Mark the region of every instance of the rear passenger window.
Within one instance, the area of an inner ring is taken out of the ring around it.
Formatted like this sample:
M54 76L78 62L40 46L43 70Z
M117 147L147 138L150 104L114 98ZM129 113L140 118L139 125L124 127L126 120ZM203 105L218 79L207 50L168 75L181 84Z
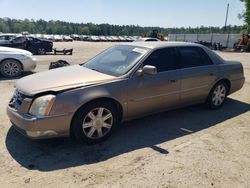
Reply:
M160 49L153 52L144 62L144 66L147 65L151 65L156 67L158 72L162 72L166 71L173 70L177 69L177 66L175 60L175 50L172 48L166 48L164 49Z
M26 38L24 37L18 37L12 40L14 41L12 42L17 43L22 43L26 41Z
M204 50L198 47L180 47L179 49L178 47L181 57L180 59L181 63L181 68L197 67L200 66L212 65L213 64L212 62Z

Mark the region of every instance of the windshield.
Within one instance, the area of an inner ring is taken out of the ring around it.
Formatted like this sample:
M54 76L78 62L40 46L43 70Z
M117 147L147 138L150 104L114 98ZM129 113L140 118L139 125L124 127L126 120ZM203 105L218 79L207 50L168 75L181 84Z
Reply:
M93 70L95 70L102 73L114 76L120 76L126 74L143 56L147 53L149 49L141 47L121 45L122 46L115 46L111 48L108 49L95 57L83 65L83 66Z

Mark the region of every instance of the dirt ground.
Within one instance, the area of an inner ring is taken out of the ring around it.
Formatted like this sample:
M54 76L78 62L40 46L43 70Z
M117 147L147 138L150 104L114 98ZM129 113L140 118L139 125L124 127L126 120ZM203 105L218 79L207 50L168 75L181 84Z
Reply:
M0 187L7 187L124 187L170 187L246 187L250 187L250 54L242 53L218 53L227 60L239 60L244 64L246 80L244 88L238 92L230 96L224 107L215 111L211 111L200 105L163 113L125 123L119 127L112 137L105 142L94 146L79 145L67 138L39 141L29 140L18 133L12 128L5 111L6 106L13 93L15 80L11 80L0 78L0 122L1 127L0 136ZM68 42L70 43L55 43L56 48L74 48L74 56L37 56L38 65L35 71L39 72L48 69L49 62L61 59L67 60L73 64L83 62L115 43Z

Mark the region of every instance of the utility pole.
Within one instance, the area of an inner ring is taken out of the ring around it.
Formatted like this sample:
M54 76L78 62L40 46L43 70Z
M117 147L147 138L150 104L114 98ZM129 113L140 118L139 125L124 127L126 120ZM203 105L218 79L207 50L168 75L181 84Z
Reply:
M229 2L227 5L226 17L225 21L224 34L226 32L227 28L228 15L229 11Z

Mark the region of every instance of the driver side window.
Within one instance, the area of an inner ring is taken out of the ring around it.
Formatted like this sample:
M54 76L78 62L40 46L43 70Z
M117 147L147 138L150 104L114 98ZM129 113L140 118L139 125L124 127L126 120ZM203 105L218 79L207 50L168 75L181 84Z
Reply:
M147 65L155 66L157 68L157 72L163 72L171 70L174 70L178 68L178 67L175 60L175 49L173 48L163 48L165 49L160 49L155 51L145 60L143 64L144 66Z

